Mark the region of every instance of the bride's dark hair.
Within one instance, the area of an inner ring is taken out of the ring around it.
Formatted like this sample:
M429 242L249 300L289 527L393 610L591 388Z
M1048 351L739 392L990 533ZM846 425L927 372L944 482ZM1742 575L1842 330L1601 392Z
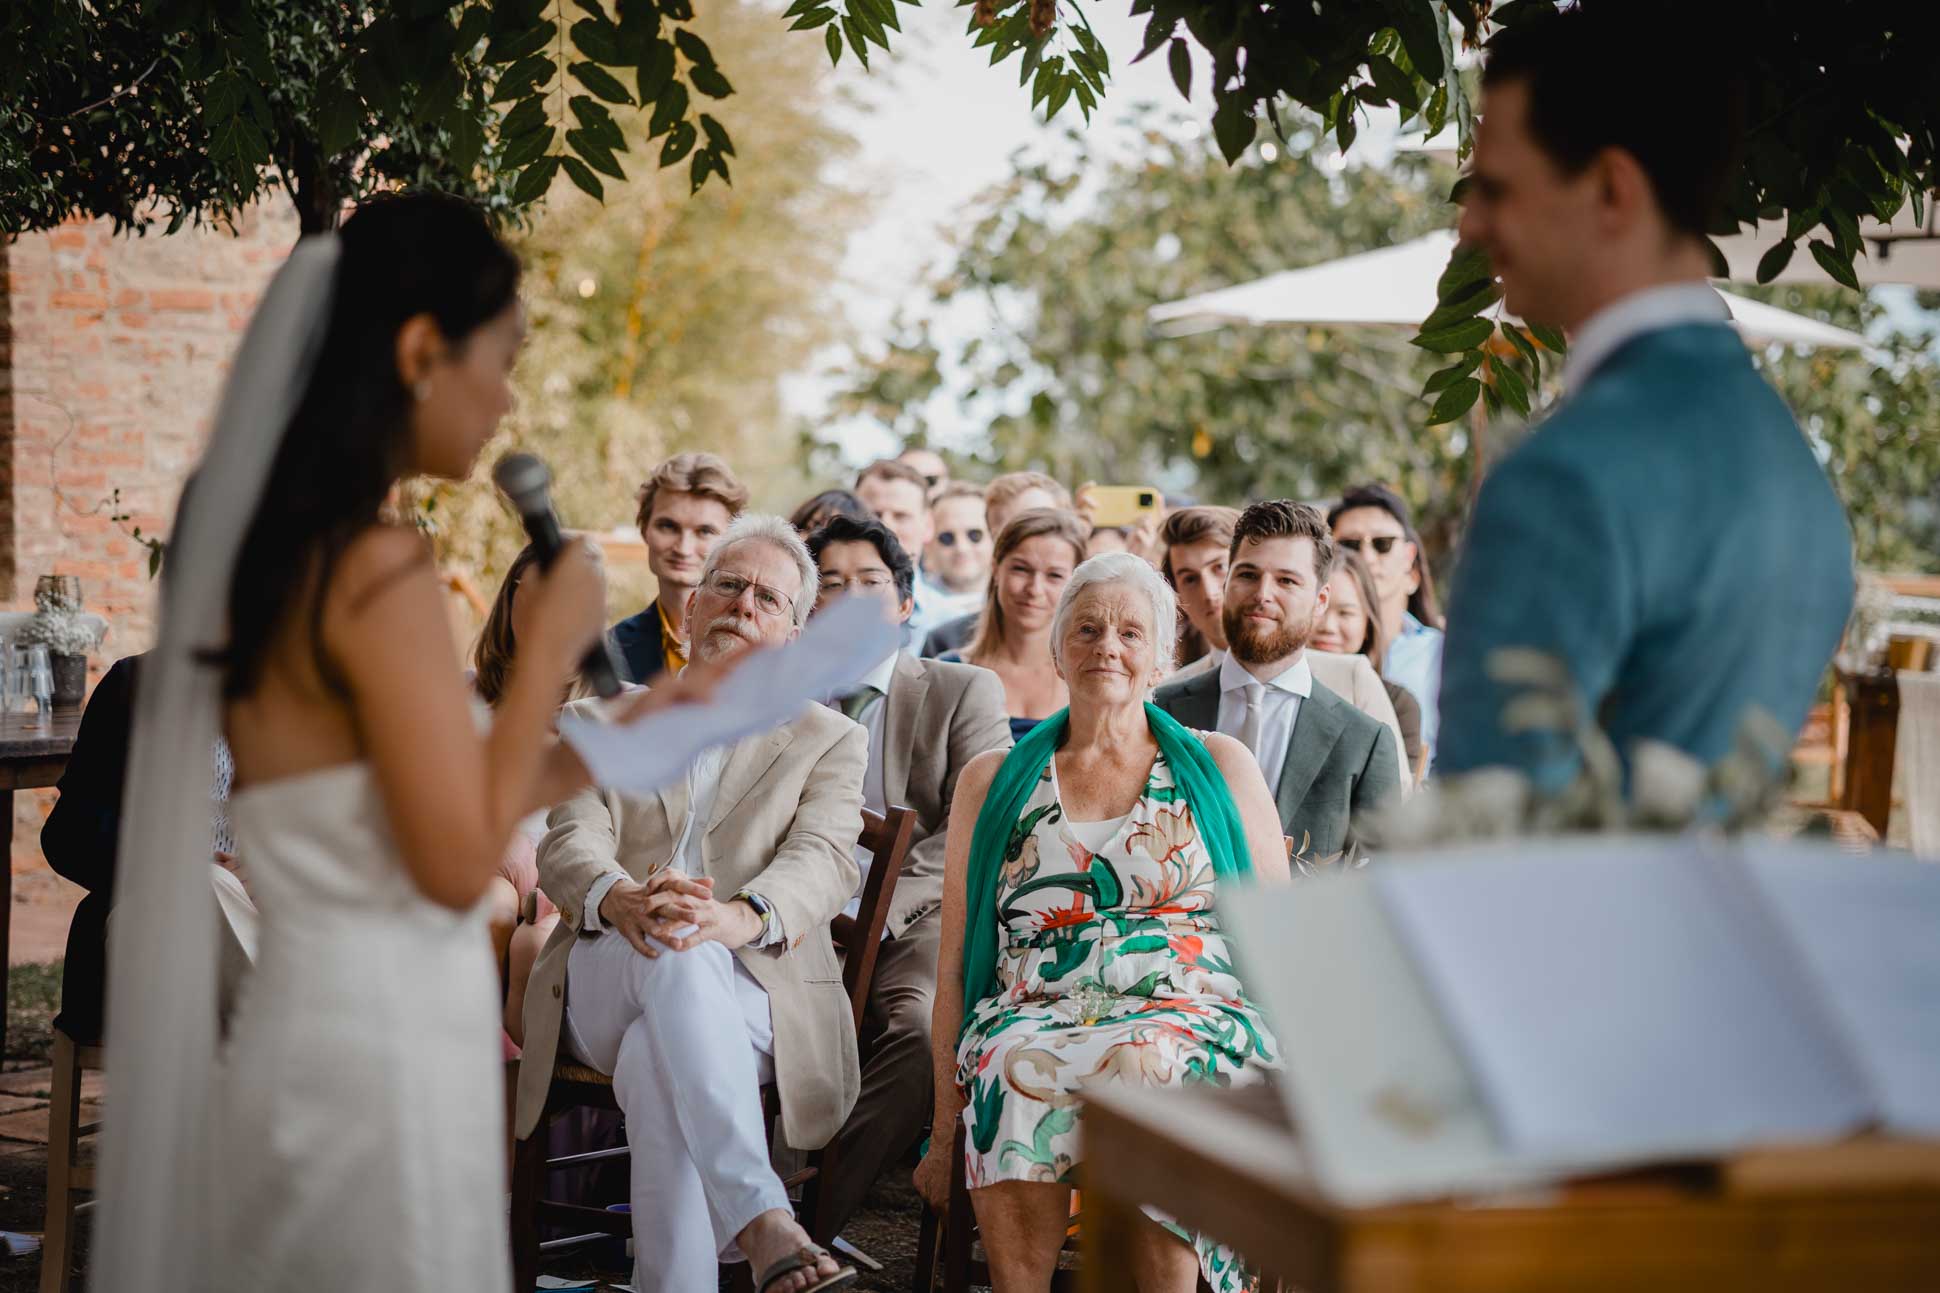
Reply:
M290 613L306 613L312 651L325 684L340 689L341 678L325 657L320 634L323 599L336 563L351 539L376 521L391 489L409 467L411 396L396 367L396 335L406 320L427 313L455 347L513 303L519 282L519 264L476 207L454 196L425 192L375 198L343 223L330 317L315 366L300 403L281 437L273 467L237 558L229 599L229 640L220 657L226 699L248 695L258 685L271 639ZM222 499L199 499L198 506L223 506ZM307 606L296 605L307 588Z

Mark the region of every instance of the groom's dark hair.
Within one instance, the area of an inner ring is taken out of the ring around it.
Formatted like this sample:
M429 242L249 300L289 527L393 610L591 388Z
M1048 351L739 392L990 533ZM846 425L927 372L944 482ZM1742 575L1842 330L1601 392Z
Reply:
M1545 154L1566 174L1578 174L1605 149L1619 148L1634 158L1649 179L1660 210L1674 230L1702 238L1718 219L1743 145L1747 96L1745 79L1731 67L1729 34L1710 39L1716 20L1706 20L1702 5L1683 4L1674 11L1664 0L1585 0L1566 9L1522 18L1490 39L1481 82L1485 89L1514 81L1527 88L1527 129ZM1636 77L1646 67L1659 90L1637 93Z

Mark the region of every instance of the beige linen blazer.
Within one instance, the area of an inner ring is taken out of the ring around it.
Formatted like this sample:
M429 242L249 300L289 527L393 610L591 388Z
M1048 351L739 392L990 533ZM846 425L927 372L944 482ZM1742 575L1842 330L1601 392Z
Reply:
M1404 741L1393 702L1366 655L1324 652L1308 649L1306 653L1314 679L1348 701L1352 706L1387 726L1393 734L1398 758L1399 783L1404 795L1414 788L1413 770L1408 767ZM1210 653L1176 671L1164 679L1164 685L1188 680L1218 666L1218 657Z
M725 763L702 843L703 870L723 900L746 887L770 902L786 935L786 945L739 949L735 954L769 995L773 1023L775 1072L781 1100L782 1138L795 1149L819 1148L835 1135L856 1100L859 1084L856 1037L828 925L856 890L861 875L853 854L861 829L862 786L867 756L865 729L825 706L811 705L786 725L735 743ZM575 938L598 936L581 930L584 902L596 879L617 869L637 881L668 863L688 811L685 781L644 798L590 787L554 808L536 855L541 886L561 911L561 920L534 965L525 1002L525 1045L517 1084L516 1129L520 1137L530 1135L541 1114L559 1046L568 959ZM599 714L598 701L583 701L567 708L569 713Z
M898 654L885 699L883 773L886 804L911 808L917 815L911 845L891 899L886 928L899 936L918 920L941 907L946 830L957 779L965 765L978 754L1012 745L1002 683L994 673L976 666L918 658L905 652Z

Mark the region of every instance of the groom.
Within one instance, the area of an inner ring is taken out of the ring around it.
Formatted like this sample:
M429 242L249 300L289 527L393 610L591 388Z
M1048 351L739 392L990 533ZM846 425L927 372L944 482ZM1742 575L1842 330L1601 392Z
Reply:
M1438 772L1507 764L1552 789L1571 779L1579 762L1572 742L1552 734L1516 730L1502 718L1510 693L1489 671L1501 648L1535 648L1566 666L1582 706L1626 758L1640 737L1669 743L1710 764L1726 753L1754 709L1797 732L1839 639L1854 597L1850 536L1841 505L1784 403L1755 370L1718 294L1708 286L1705 236L1730 180L1743 109L1703 40L1665 41L1625 6L1604 6L1510 28L1491 42L1461 240L1487 250L1511 312L1571 333L1562 405L1491 472L1480 493L1453 589L1444 656ZM1649 65L1676 93L1639 97L1624 89L1637 65Z
M528 994L515 1126L522 1138L532 1134L542 1112L558 1048L610 1075L629 1132L636 1289L675 1291L715 1287L717 1261L749 1260L760 1274L808 1246L770 1161L759 1090L766 1081L779 1087L782 1139L799 1150L821 1147L835 1134L856 1100L859 1077L854 1031L828 926L858 885L857 846L867 753L864 730L824 705L812 705L784 726L702 754L682 784L644 798L588 788L554 810L537 858L541 885L561 910L561 921L533 969ZM695 658L713 660L794 638L818 595L814 564L793 529L777 518L746 514L728 528L699 571L685 621ZM837 1273L827 1256L809 1253L798 1271L771 1286L779 1293Z

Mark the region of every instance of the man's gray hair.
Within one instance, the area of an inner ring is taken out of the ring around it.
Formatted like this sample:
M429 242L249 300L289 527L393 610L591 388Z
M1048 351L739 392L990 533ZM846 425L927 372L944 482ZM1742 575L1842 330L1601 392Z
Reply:
M700 578L702 585L707 582L730 549L744 542L759 541L771 544L792 558L800 576L800 592L794 597L794 616L797 629L806 623L819 593L819 582L816 565L806 546L793 527L784 519L770 514L744 513L731 523L705 559Z
M1079 596L1089 588L1112 583L1129 584L1146 595L1152 614L1151 631L1160 670L1169 672L1175 665L1178 631L1178 611L1174 591L1154 567L1141 558L1126 552L1113 552L1089 558L1078 565L1066 583L1052 621L1051 646L1055 661L1062 667L1062 644Z

